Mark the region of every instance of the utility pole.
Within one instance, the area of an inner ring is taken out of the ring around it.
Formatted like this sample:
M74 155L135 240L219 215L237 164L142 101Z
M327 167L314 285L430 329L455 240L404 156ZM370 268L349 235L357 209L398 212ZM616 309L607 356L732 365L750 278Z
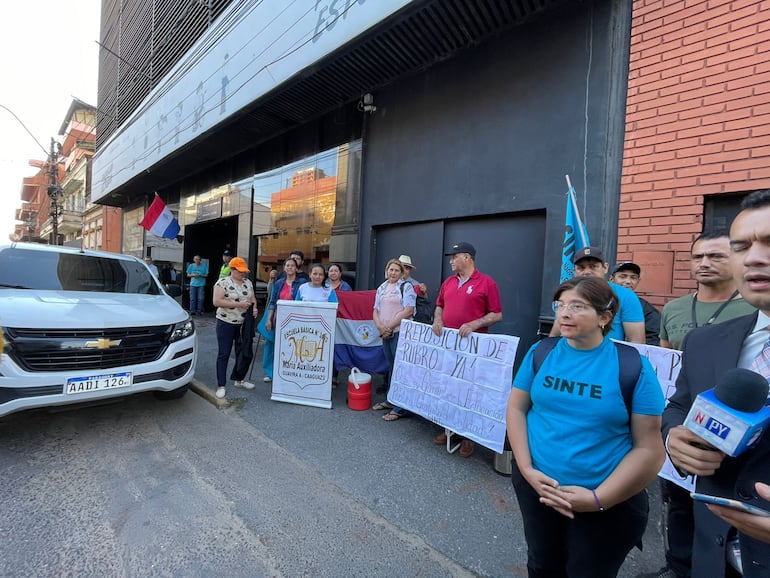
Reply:
M58 220L61 213L61 208L59 201L63 192L61 187L58 183L58 160L61 150L61 145L52 138L51 139L49 158L49 184L47 190L48 195L51 201L49 214L51 218L52 222L53 239L52 244L59 245L60 241L58 231Z

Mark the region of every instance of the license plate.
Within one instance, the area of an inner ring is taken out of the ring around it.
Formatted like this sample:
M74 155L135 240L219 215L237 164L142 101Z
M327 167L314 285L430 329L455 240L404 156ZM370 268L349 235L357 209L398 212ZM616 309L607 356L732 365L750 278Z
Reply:
M78 394L96 391L100 391L131 386L133 382L132 374L130 371L121 373L72 378L67 380L65 391L66 394Z

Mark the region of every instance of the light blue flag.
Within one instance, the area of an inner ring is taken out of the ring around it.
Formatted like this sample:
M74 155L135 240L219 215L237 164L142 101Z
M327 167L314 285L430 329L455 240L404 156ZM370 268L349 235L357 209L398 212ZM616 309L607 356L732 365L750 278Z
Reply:
M576 251L590 245L589 238L576 206L574 188L570 187L567 193L567 204L565 224L565 233L563 245L560 283L570 278L574 277L574 266L572 260Z

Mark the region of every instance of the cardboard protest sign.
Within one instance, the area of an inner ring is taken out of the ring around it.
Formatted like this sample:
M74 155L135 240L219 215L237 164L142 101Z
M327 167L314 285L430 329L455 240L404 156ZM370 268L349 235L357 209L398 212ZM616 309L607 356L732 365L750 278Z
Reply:
M388 398L390 403L409 410L497 452L502 454L506 431L505 412L513 375L513 366L520 338L505 335L473 333L466 337L461 337L458 330L444 328L440 337L434 334L430 325L405 320L401 323L398 345Z
M635 348L645 357L649 360L656 373L665 397L667 401L675 391L677 378L681 367L682 351L637 343L623 342ZM692 475L682 477L676 470L667 455L666 459L658 475L663 478L671 481L689 491L694 491L696 478Z

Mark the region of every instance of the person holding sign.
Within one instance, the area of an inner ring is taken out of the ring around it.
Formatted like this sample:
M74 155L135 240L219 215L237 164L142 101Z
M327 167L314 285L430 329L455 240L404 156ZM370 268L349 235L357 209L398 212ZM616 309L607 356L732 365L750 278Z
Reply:
M404 267L398 259L389 259L385 271L386 281L379 286L376 292L373 314L373 320L382 340L382 346L389 368L386 380L388 387L393 370L398 343L400 326L403 319L411 319L414 311L416 296L412 285L403 279ZM382 418L387 421L394 421L402 417L406 414L405 410L385 402L379 402L373 406L373 410L380 410L391 409Z
M656 476L665 458L659 431L665 399L651 364L634 349L624 352L607 335L620 304L610 285L600 277L575 277L561 284L554 294L553 309L560 323L561 337L535 370L534 358L539 342L528 351L513 381L506 414L507 434L515 457L512 481L521 512L528 549L528 576L615 576L632 547L640 543L647 524L649 505L645 488ZM638 356L639 368L635 384L624 396L620 366L621 357Z
M313 264L310 269L310 281L300 285L294 300L301 301L328 302L338 303L336 293L330 286L325 283L326 277L326 272L325 267L321 264Z
M488 327L502 320L502 308L498 286L493 279L477 270L475 266L476 247L466 241L452 245L444 254L450 257L450 265L454 275L446 279L440 288L437 298L432 329L435 335L440 336L444 327L458 329L461 336L466 338L471 332L488 333ZM468 458L473 454L475 445L471 440L461 440L459 453L461 457ZM437 445L447 444L447 433L442 433L434 438L433 443Z

